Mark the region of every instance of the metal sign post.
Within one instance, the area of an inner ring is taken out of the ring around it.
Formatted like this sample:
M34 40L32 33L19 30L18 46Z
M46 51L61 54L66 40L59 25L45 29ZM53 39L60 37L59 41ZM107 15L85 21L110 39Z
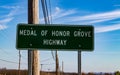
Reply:
M78 75L82 75L81 70L81 51L79 49L78 54Z
M32 59L33 55L32 57L33 53L32 55L32 50L28 50L28 75L32 75Z

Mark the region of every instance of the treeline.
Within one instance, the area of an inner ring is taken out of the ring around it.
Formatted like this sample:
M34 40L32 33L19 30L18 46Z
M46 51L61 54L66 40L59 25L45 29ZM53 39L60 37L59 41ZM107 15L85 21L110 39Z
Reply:
M28 71L26 70L20 70L20 72L17 70L12 70L4 69L0 69L0 75L28 75ZM87 73L82 73L82 75L120 75L120 72L118 71L117 71L113 73L101 73L103 72L99 73L95 73L91 72ZM39 73L42 75L56 75L55 72L47 72L43 71ZM76 73L59 73L59 75L79 75Z

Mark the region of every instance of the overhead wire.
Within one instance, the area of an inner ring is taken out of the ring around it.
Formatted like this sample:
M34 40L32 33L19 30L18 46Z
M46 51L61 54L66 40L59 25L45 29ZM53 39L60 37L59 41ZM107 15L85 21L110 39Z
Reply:
M45 24L48 23L46 12L46 9L44 0L41 0L42 7L44 18Z
M12 43L16 41L14 39L7 36L8 35L7 32L8 34L7 30L1 30L1 34L4 39L10 40L9 44L10 43ZM0 49L0 50L6 54L10 57L15 58L15 56L11 55L12 54L7 51L9 50L6 51L5 49L1 48ZM19 64L16 62L10 61L2 59L0 59L0 61L4 61L5 62L10 63ZM19 56L18 53L17 56ZM22 56L21 56L22 58L24 57ZM17 51L17 50L16 49L16 51ZM22 62L22 64L23 64L23 63Z
M11 63L18 64L17 62L10 61L2 59L0 59L2 61Z
M14 39L9 37L8 39L8 35L7 37L8 33L7 35L8 31L4 30L0 30L1 32L1 34L3 38L11 41L11 43L16 41ZM9 53L3 49L1 47L0 50L1 48L3 52L9 55L11 54ZM20 56L24 58L22 59L25 59L22 55ZM18 54L17 56L19 56ZM10 43L10 42L9 41L9 43ZM17 50L16 49L16 51L17 51ZM14 56L14 58L15 58L15 57Z
M43 65L51 65L56 63L50 63L48 64L40 64Z
M12 55L9 55L12 53L7 52L5 49L1 48L0 47L0 51L2 51L6 54L10 56L8 57L11 57L16 58ZM18 55L17 54L17 56L18 56Z
M52 24L52 19L51 6L51 0L49 0L49 8L50 16L48 17L50 21L50 24ZM55 60L55 56L53 52L53 50L51 50L51 55L52 53L53 60Z
M47 17L46 17L49 25L50 23L49 14L48 10L47 1L45 0L45 5L46 13Z
M52 12L51 7L51 0L49 0L49 7L50 17L50 21L52 25L52 14L51 10ZM55 59L55 54L54 56L55 52L54 54L52 49L51 53L54 61Z
M8 63L19 64L18 62L9 61L4 59L1 59L0 57L0 61L3 61ZM49 64L43 64L46 65L50 65L55 63L51 63ZM28 64L26 63L21 63L24 64ZM44 60L45 61L48 59Z
M1 47L0 50L7 54L8 56L9 53L3 49Z
M51 0L49 0L49 5L50 17L50 22L52 25L52 13L51 4Z
M7 40L9 40L11 38L8 38L7 33L6 34L5 30L0 30L0 35L2 35L1 39L2 38L3 38ZM13 42L8 42L11 43ZM10 41L11 41L12 40L10 40Z
M47 1L45 0L41 0L43 13L44 17L45 24L52 24L52 20L51 9L51 1L49 0L49 5L50 13L50 17L49 14L48 10ZM54 54L52 50L51 52L53 59L54 61L55 59Z
M0 47L0 51L2 51L6 54L10 56L9 57L13 56L11 57L16 58L12 55L9 55L12 53L7 52L5 49L1 48ZM26 60L28 58L26 58L21 55L22 58ZM18 54L17 56L19 56Z
M10 63L18 64L18 62L9 61L4 59L1 59L0 57L0 61L2 61ZM3 52L6 53L8 55L11 53L6 52L4 49L0 48L1 51L5 51ZM15 57L11 55L14 59ZM27 63L23 63L21 64L25 64Z
M0 57L0 61L8 62L9 63L18 64L18 62L9 61L4 59L1 59ZM24 64L28 64L26 63L21 63Z
M41 60L41 62L45 62L51 60L52 57L48 58L47 58L43 60Z

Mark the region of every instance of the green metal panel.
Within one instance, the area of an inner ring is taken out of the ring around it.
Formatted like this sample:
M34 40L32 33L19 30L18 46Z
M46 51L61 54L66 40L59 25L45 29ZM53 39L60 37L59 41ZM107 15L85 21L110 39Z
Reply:
M18 24L17 31L16 48L19 49L43 49L41 50L50 49L66 50L70 51L75 50L88 51L92 51L94 48L94 27L90 25L91 26L81 25L66 25L54 24L50 25L38 24L37 25L31 24Z

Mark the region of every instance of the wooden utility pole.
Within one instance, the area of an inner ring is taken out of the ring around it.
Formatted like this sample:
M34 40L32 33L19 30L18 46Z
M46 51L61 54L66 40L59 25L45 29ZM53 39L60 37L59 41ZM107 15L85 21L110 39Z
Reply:
M28 50L28 63L30 63L28 64L28 70L30 70L28 72L30 72L30 73L28 73L29 75L40 75L40 67L39 66L40 63L39 63L39 51L38 50L30 50L30 51ZM28 0L28 22L29 24L38 24L39 23L39 12L38 12L39 10L38 10L38 7L39 7L39 0ZM31 68L33 69L31 70ZM30 62L29 61L30 61ZM32 64L32 65L31 65ZM31 72L32 71L32 72Z
M56 75L59 75L59 61L57 51L56 49Z

